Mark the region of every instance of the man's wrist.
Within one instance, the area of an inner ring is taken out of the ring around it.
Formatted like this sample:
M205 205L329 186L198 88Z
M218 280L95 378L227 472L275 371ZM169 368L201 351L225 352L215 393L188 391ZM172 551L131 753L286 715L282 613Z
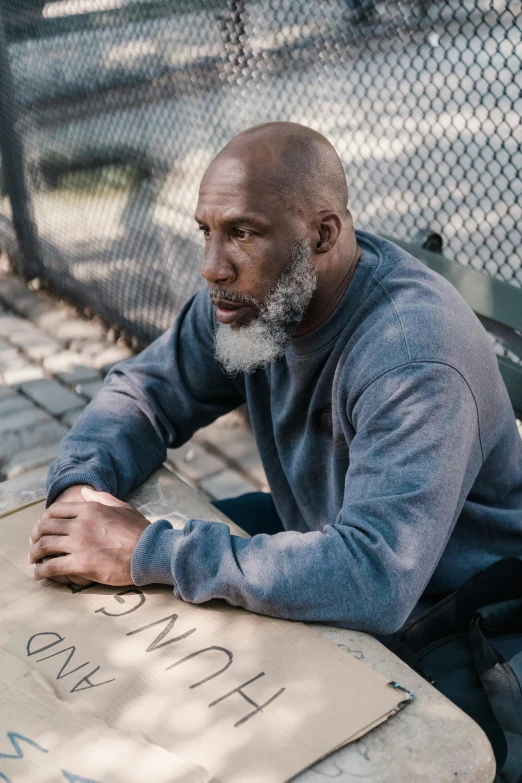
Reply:
M134 584L140 586L151 584L162 584L175 585L172 569L172 557L178 541L183 535L183 531L177 530L166 520L160 520L149 525L143 532L134 551L131 561L131 577Z
M106 491L113 494L113 489L106 478L99 473L91 469L85 469L80 466L72 466L65 469L48 482L46 504L47 507L53 503L63 493L68 489L77 485L84 486L88 486L98 491Z
M82 502L84 499L80 491L84 488L88 488L93 489L92 485L83 483L84 484L74 484L68 487L64 490L56 497L55 501L62 502Z

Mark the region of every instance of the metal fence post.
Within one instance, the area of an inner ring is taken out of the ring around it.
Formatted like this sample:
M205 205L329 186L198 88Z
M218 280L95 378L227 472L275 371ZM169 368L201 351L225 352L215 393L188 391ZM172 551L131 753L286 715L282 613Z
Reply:
M15 261L16 271L28 280L41 274L42 266L29 186L27 180L22 139L18 124L18 114L4 24L2 16L2 4L0 0L0 154L2 163L4 186L11 204L13 223L20 251L20 258Z
M245 22L246 0L227 0L226 7L220 18L221 32L225 55L224 66L227 76L230 81L236 81L241 79L241 71L242 67L245 63Z

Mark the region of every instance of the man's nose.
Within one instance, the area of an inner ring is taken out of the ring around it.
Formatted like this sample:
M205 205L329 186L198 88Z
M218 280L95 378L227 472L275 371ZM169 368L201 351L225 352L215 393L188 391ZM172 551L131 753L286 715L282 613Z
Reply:
M210 240L206 246L204 263L201 272L201 276L211 285L218 286L234 282L236 276L236 272L234 267L227 258L225 248L217 242Z

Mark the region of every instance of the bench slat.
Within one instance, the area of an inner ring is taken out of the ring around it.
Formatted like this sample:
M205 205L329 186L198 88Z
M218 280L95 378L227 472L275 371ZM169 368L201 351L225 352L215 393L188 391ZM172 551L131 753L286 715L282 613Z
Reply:
M522 419L522 366L516 364L505 357L497 356L500 371L508 392L513 407L518 416Z
M501 281L445 258L441 255L428 251L419 246L408 243L383 235L383 238L389 240L414 256L452 283L476 314L496 321L515 330L522 331L522 289Z

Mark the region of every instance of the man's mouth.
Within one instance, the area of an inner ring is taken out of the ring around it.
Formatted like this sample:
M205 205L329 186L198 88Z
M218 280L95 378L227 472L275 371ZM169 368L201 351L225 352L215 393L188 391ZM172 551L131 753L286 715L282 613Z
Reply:
M251 319L254 313L254 306L248 303L234 302L217 298L212 298L212 303L216 308L216 315L219 322L223 324L232 325L236 324L238 325Z

